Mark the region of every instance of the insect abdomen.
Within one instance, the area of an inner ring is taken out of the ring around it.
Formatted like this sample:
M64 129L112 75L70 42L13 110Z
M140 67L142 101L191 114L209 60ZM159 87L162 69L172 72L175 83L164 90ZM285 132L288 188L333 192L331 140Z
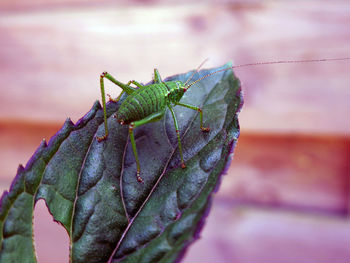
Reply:
M131 123L131 122L143 119L153 113L159 112L165 108L167 103L167 96L168 90L164 84L151 84L137 90L133 93L127 97L120 107L117 113L117 118L120 123L127 124Z

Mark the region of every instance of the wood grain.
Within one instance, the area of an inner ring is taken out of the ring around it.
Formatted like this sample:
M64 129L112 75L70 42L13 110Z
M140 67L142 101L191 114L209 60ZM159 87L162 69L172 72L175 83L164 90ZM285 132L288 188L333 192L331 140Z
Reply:
M143 82L149 81L154 67L158 67L163 77L196 68L204 58L210 57L207 67L220 65L232 59L237 64L269 60L292 59L305 59L329 57L349 57L350 27L350 5L345 1L304 3L291 1L277 2L266 2L214 4L183 4L169 7L165 5L129 6L110 5L98 8L90 6L58 8L0 12L0 84L1 90L0 119L38 120L61 123L69 115L75 122L89 109L95 100L100 98L98 75L106 69L120 80L126 82L133 79ZM241 117L242 131L336 134L349 134L350 124L344 117L350 114L348 103L350 99L348 62L336 62L265 66L240 69L236 72L243 83L246 102ZM109 84L111 94L117 95L119 90Z

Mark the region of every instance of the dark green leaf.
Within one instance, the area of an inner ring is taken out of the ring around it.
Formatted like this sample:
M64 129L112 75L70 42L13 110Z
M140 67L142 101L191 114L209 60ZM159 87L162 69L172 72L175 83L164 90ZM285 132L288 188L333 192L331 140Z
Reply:
M181 133L186 170L181 168L176 135L172 118L169 111L161 121L144 125L135 129L135 137L141 164L141 174L145 183L139 183L135 177L136 169L135 161L128 135L128 127L119 125L112 116L122 103L108 103L107 109L110 134L107 140L99 143L94 137L104 135L103 116L100 104L96 102L91 110L75 125L68 119L62 128L50 141L47 146L44 140L24 169L20 166L9 192L3 194L0 211L1 243L0 262L36 262L32 238L32 219L35 202L39 199L44 199L55 220L61 223L71 238L71 262L78 262L173 262L180 259L188 245L197 237L209 208L212 194L217 187L239 134L239 128L237 116L242 104L242 99L239 81L233 76L232 71L224 71L216 74L192 86L181 101L203 107L204 123L212 129L209 133L203 133L199 128L199 115L196 111L178 106L175 107ZM185 82L192 72L171 77L166 80L178 79ZM193 81L215 69L201 71L194 76Z

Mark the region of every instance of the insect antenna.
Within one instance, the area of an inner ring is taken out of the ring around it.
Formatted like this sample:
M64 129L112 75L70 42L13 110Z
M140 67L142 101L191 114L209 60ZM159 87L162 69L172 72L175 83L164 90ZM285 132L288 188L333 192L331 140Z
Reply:
M184 84L185 87L187 84L193 77L200 69L208 60L208 58L206 58L198 67L186 81Z
M278 61L258 62L254 63L242 64L222 69L208 74L189 84L187 87L185 84L186 90L190 88L193 85L204 79L217 73L232 69L243 67L254 66L266 65L277 64L299 63L303 63L320 62L333 61L346 60L350 60L350 56L345 58L323 58L319 59L301 60L282 60Z

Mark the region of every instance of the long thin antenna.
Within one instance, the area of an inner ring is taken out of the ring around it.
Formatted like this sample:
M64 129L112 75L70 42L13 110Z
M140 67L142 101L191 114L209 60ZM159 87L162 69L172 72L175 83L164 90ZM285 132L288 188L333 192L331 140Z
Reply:
M187 80L184 85L185 87L187 84L193 77L200 69L208 60L208 58L206 58L198 67Z
M217 73L231 69L239 68L241 67L256 66L265 65L278 64L297 63L303 63L320 62L333 61L346 60L350 60L350 56L346 58L324 58L320 59L300 60L284 60L276 61L262 62L243 64L234 66L215 71L202 77L188 85L186 88L186 90L190 88L191 86L208 77Z

